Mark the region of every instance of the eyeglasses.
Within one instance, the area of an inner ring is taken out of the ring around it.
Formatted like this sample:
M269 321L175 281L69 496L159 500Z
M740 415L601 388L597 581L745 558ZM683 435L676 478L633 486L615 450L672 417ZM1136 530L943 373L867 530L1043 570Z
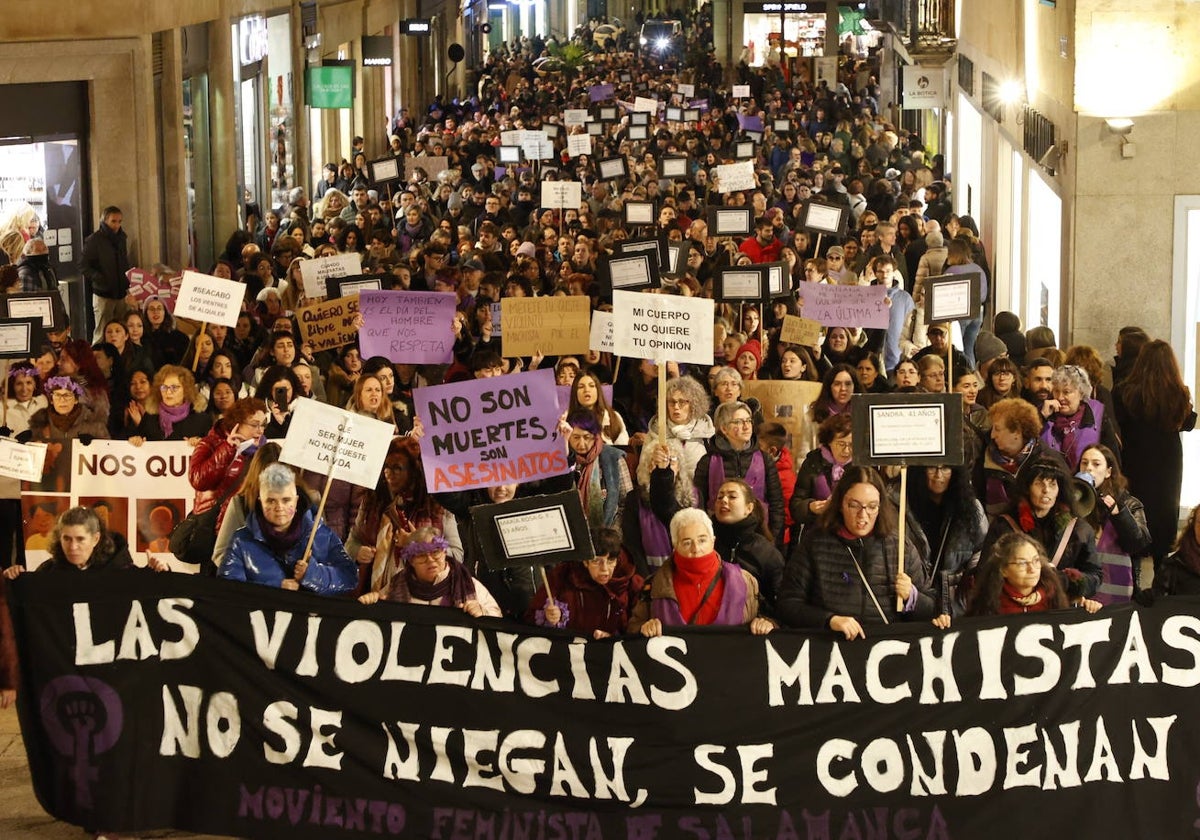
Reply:
M838 440L836 439L831 442L830 447L843 451L850 451L853 447L853 440Z
M242 424L250 428L256 428L260 429L265 428L266 422L261 420L255 421L251 421L247 420Z
M616 558L600 557L596 557L585 561L588 565L596 566L615 567L619 561Z
M179 391L181 391L183 386L179 384L163 384L160 386L160 390L167 393L173 393Z
M690 401L683 399L668 399L666 404L670 407L677 408L689 407Z
M1010 561L1005 564L1007 567L1022 568L1026 571L1032 571L1040 567L1041 562L1037 559L1031 560L1020 560Z
M440 550L438 551L415 555L411 557L409 562L413 564L426 564L441 563L445 558L445 552Z
M881 505L877 502L863 504L853 500L849 500L844 503L848 510L855 516L865 512L869 515L876 515L879 511Z
M735 418L728 421L726 425L737 427L746 427L751 426L753 421L749 418Z

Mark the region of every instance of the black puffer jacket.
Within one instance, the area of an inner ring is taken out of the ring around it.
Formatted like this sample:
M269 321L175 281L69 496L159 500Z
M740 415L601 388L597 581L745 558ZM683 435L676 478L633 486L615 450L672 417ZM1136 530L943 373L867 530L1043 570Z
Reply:
M783 577L784 565L783 557L773 543L762 534L754 517L749 517L738 523L724 524L714 519L713 523L716 540L716 549L722 560L736 564L753 575L759 583L760 595L760 613L773 617Z

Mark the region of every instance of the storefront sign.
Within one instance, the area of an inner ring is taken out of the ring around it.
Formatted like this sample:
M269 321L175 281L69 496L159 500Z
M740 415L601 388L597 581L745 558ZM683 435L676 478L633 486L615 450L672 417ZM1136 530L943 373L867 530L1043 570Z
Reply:
M964 620L945 632L918 621L870 629L867 638L849 643L827 632L751 634L744 628L671 628L663 637L593 640L467 617L460 609L383 603L377 605L189 575L23 575L10 585L22 678L18 709L37 799L54 818L77 824L119 826L122 833L164 828L241 837L640 840L776 838L1181 838L1194 836L1200 771L1200 728L1187 724L1198 674L1196 598L1165 598L1151 608L1115 607ZM135 780L154 795L129 795Z
M308 92L307 99L311 107L321 109L340 109L353 107L353 84L354 68L349 66L339 65L337 66L307 67L306 74Z
M388 36L363 36L361 42L362 62L364 66L391 66L393 62L393 45L392 38Z
M239 52L240 62L243 66L253 64L265 58L268 53L268 27L266 19L261 16L251 16L241 20L238 25Z
M904 65L903 70L903 107L907 110L940 108L945 107L945 71L941 68L916 65Z
M407 19L400 22L401 30L401 34L410 35L429 35L432 30L431 19Z
M825 11L825 2L744 2L742 11L747 14L754 13L779 14L793 14L823 15Z

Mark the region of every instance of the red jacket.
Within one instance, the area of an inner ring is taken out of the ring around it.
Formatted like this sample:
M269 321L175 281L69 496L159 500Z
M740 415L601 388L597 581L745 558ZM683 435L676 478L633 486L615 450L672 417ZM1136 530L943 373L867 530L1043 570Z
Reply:
M216 503L239 486L250 459L243 451L240 455L227 439L228 431L224 422L218 422L193 450L189 468L189 482L196 491L192 512L199 514L211 509Z
M795 489L797 477L791 452L789 448L782 446L776 466L779 476L786 514L786 529L782 545L790 545L791 533L794 526L790 505Z
M752 235L740 244L739 251L749 256L754 264L775 262L780 260L783 242L775 237L769 244L763 245L758 241L757 236Z

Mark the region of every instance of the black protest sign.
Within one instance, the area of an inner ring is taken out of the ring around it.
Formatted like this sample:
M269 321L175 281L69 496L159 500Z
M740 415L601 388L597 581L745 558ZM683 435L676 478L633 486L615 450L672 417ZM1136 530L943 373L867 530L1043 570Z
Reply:
M951 321L970 320L978 316L981 304L982 274L978 269L959 273L931 276L926 279L926 291L928 299L925 311L925 322L929 324Z
M963 414L961 394L890 393L886 394L859 394L852 397L852 425L855 444L854 459L855 464L876 466L889 465L923 466L958 465L963 464L962 432Z
M809 200L802 203L802 207L799 219L799 227L814 233L838 236L845 236L849 220L849 208L839 205L829 204L816 200Z
M125 832L168 828L241 837L588 838L836 838L1189 837L1199 816L1200 730L1185 719L1200 681L1200 600L1164 599L1152 608L1116 607L1093 617L1080 610L959 622L947 633L923 623L893 625L850 643L829 634L781 631L755 638L744 628L673 628L660 638L595 641L468 617L456 609L357 602L193 576L131 571L74 576L27 574L10 587L22 677L18 708L36 796L52 817Z
M47 341L41 317L29 317L25 318L0 318L0 359L27 359L40 355L43 343Z
M595 555L579 493L573 489L556 494L521 498L498 504L480 505L470 508L473 529L488 567L494 570L510 567L527 567L533 565L553 565L559 562L591 560Z

